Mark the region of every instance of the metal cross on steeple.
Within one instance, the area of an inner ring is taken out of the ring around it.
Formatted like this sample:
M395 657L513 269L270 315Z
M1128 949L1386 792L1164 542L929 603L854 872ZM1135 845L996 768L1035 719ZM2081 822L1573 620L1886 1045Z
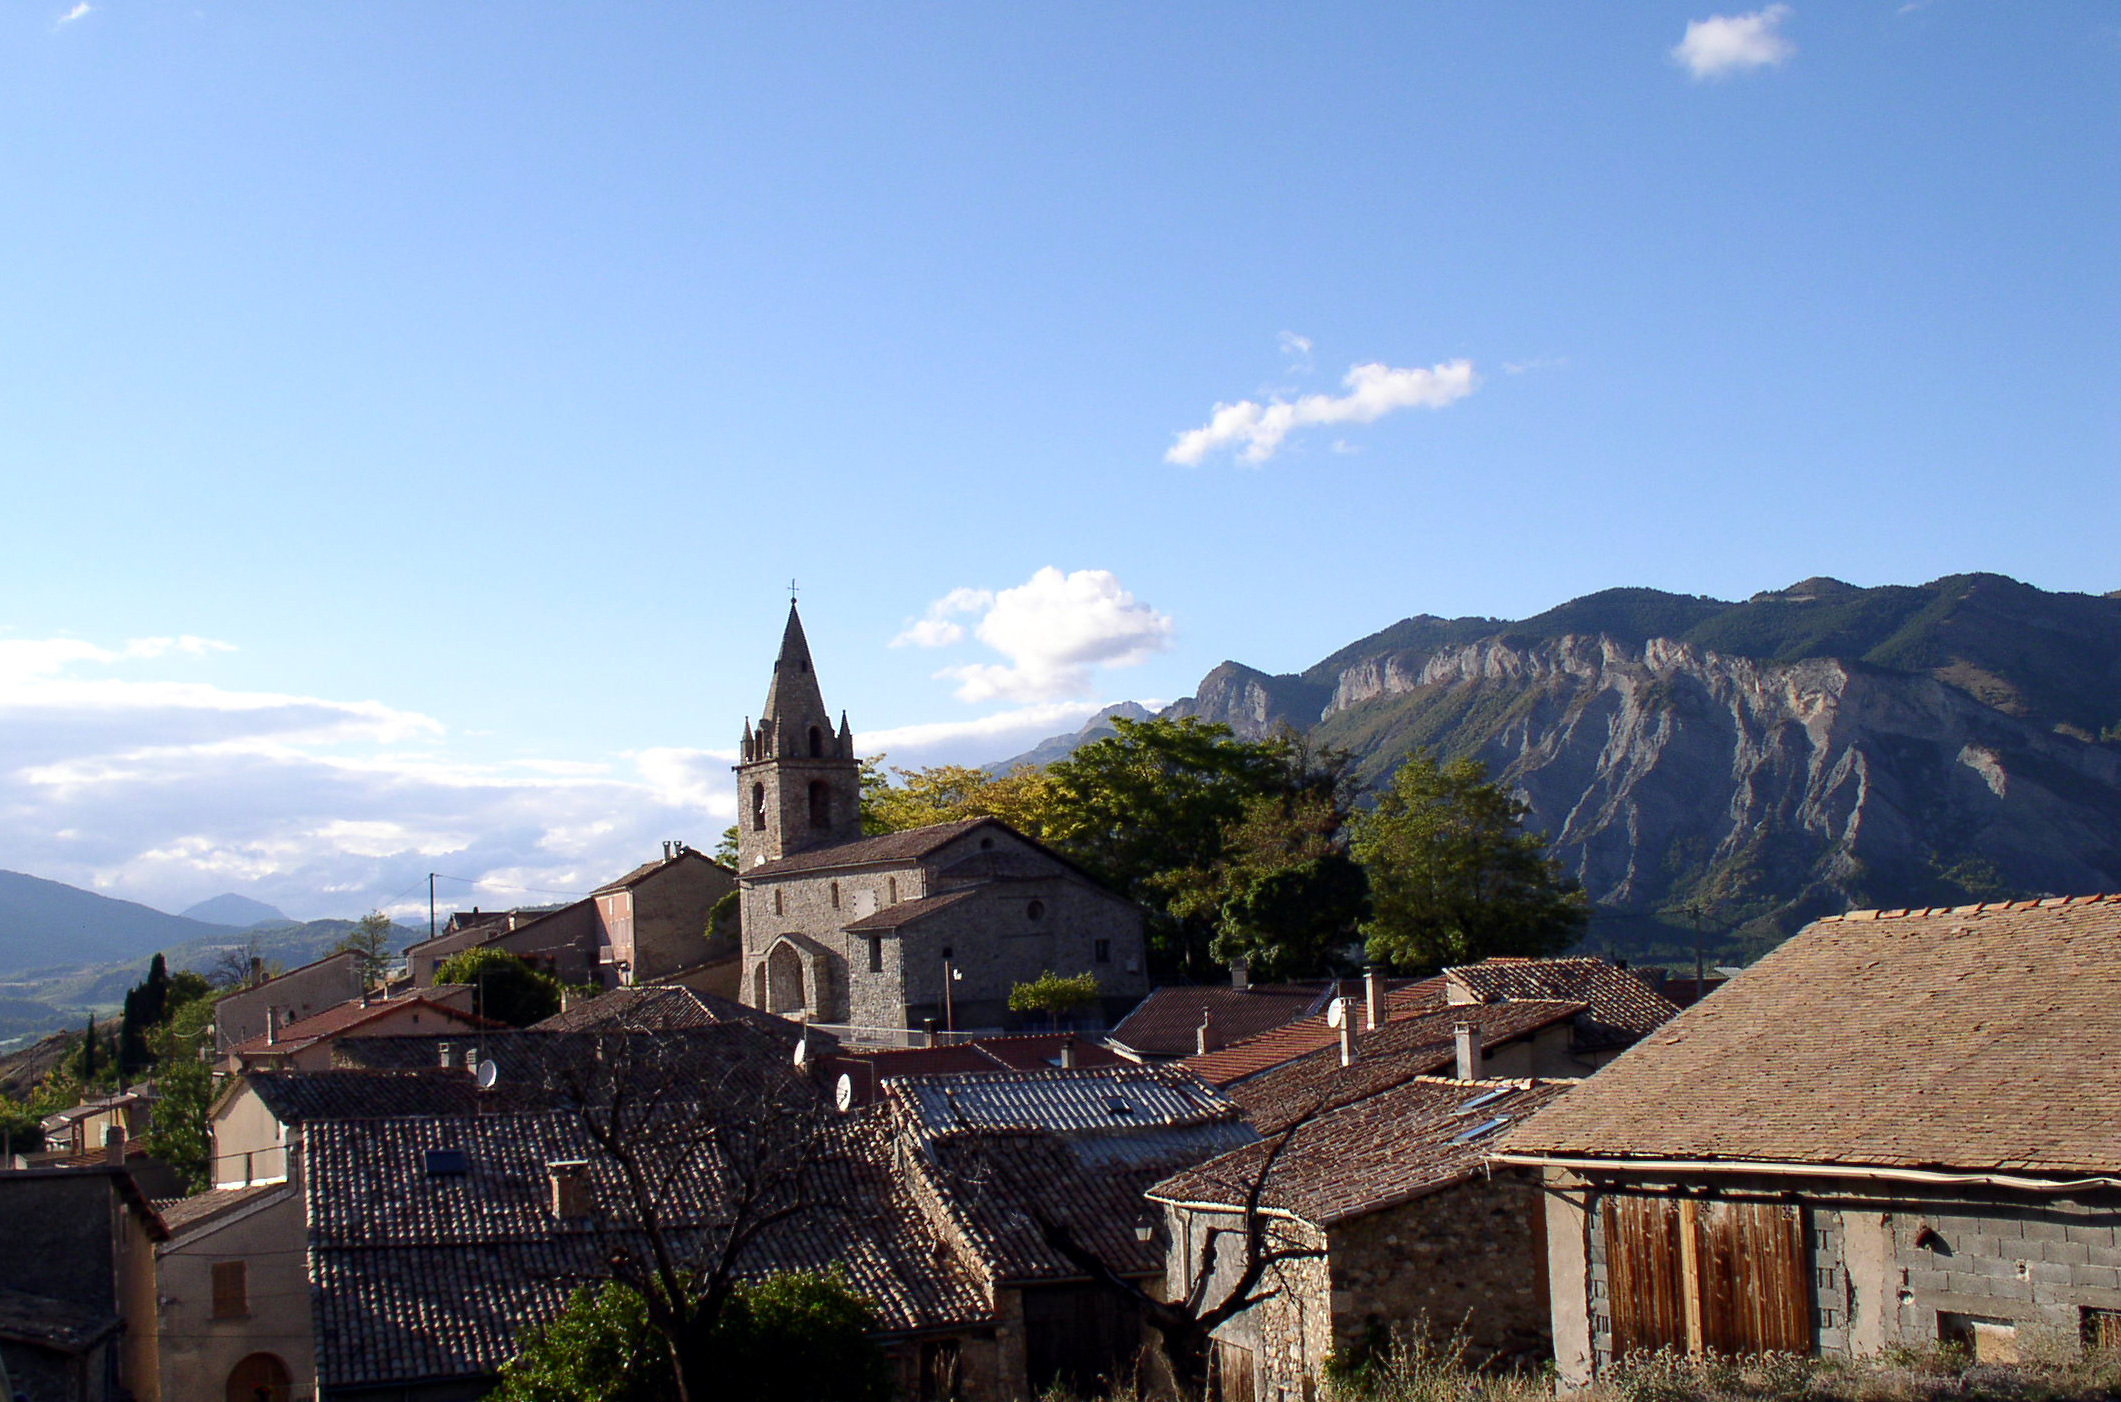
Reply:
M791 606L795 604L798 591L798 586L795 579L791 577L789 588L791 599Z

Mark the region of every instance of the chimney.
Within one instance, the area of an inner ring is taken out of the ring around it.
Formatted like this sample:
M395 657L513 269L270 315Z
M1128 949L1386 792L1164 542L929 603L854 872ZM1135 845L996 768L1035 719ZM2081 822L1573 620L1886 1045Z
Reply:
M1458 1080L1476 1080L1481 1078L1483 1057L1481 1032L1478 1026L1470 1023L1458 1023L1453 1028L1455 1055L1455 1075Z
M672 853L671 849L672 845L668 840L662 842L663 861L670 860Z
M1217 1048L1219 1040L1211 1030L1212 1010L1204 1008L1201 1022L1197 1030L1196 1039L1196 1055L1203 1055Z
M106 1163L113 1166L121 1166L125 1163L126 1147L126 1134L124 1128L119 1126L109 1126L104 1130L104 1146Z
M1383 1019L1383 991L1381 971L1378 965L1371 964L1365 967L1364 980L1368 1029L1373 1030L1379 1027Z
M936 1022L934 1018L923 1018L924 1046L933 1047L937 1044L936 1029Z
M554 1218L562 1221L590 1216L590 1187L587 1161L562 1161L547 1164L551 1211Z
M1059 1052L1059 1064L1061 1069L1074 1069L1076 1065L1076 1055L1074 1043L1074 1039L1071 1035L1068 1041L1064 1042Z
M252 955L249 960L250 972L250 984L253 988L265 982L264 971L264 964L262 956Z
M266 1014L266 1040L268 1045L275 1045L278 1041L280 1024L279 1013L277 1009L268 1007Z
M1346 1007L1338 1028L1341 1064L1345 1067L1352 1065L1355 1059L1355 1031L1352 1005L1353 999L1345 1000Z
M446 1041L438 1044L439 1056L439 1064L442 1069L450 1069L454 1063L454 1048L452 1044Z
M1229 965L1232 988L1241 991L1249 987L1249 972L1248 961L1240 958L1231 960Z

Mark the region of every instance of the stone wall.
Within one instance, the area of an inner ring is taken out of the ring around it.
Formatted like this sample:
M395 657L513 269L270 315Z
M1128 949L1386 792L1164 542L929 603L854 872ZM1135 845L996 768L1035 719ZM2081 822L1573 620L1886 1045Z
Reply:
M632 980L637 983L657 979L704 962L709 954L706 930L711 907L736 886L734 873L702 856L688 855L667 864L632 888L632 950L623 956L632 960Z

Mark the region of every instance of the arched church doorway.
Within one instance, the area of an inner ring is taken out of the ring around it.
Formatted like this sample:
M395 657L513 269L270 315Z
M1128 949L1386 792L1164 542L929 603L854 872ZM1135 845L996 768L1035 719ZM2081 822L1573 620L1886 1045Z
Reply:
M805 1006L801 957L791 943L783 941L768 954L765 968L766 998L765 1007L767 1011L778 1014L801 1012Z
M230 1373L226 1385L226 1402L288 1402L291 1393L292 1377L287 1365L277 1356L269 1353L254 1353L243 1358Z

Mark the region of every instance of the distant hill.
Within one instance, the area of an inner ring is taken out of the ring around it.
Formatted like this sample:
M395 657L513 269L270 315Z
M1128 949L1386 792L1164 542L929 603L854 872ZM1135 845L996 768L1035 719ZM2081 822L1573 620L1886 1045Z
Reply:
M1920 585L1863 588L1820 577L1735 602L1636 588L1601 590L1524 620L1412 616L1342 648L1300 673L1275 675L1227 661L1163 714L1222 722L1249 738L1285 725L1355 754L1360 777L1381 784L1416 749L1480 759L1531 806L1530 821L1597 902L1589 947L1658 959L1688 958L1692 907L1701 906L1712 954L1754 954L1810 917L1852 907L1951 904L2006 897L2121 890L2121 595L2053 594L1995 574L1962 574ZM1058 758L1070 748L1058 737L1032 752Z
M267 923L295 923L275 907L235 893L227 893L197 903L181 912L183 918L214 924L245 928Z
M1139 703L1123 702L1108 707L1091 717L1078 730L1049 737L1022 754L984 766L991 773L1004 774L1020 766L1040 768L1067 755L1080 746L1117 733L1110 721L1114 715L1134 721L1148 719L1153 713Z
M191 941L229 936L225 926L168 914L137 903L103 896L58 882L9 871L0 871L0 977L49 966L124 960Z

